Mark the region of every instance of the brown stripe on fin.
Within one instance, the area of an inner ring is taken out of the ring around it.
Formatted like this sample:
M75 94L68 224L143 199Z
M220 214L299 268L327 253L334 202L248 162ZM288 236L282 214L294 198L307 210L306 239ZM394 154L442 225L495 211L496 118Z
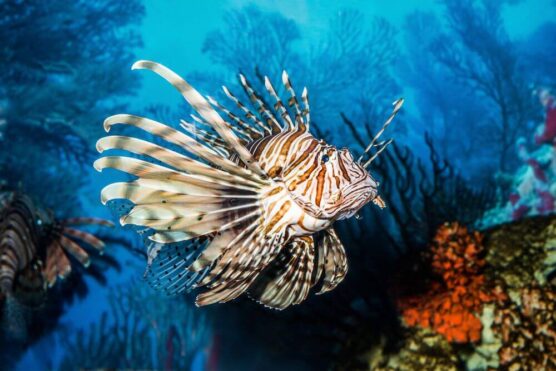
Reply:
M318 257L317 264L317 272L313 284L318 283L323 275L324 275L322 287L317 294L321 294L329 291L333 289L343 280L346 275L348 270L347 259L344 248L336 233L332 227L330 227L324 231L317 242L317 253Z
M60 246L66 251L70 254L85 267L88 267L90 264L90 260L89 256L85 250L74 241L62 235L60 235L58 239Z
M82 231L73 228L67 227L63 227L62 233L69 236L74 237L83 241L100 251L104 249L105 245L104 242L97 237L90 233Z
M114 227L114 223L109 220L100 218L88 217L76 217L72 218L69 218L61 220L60 223L64 225L98 225L110 227Z
M268 126L273 134L281 132L282 128L274 116L260 96L256 93L244 75L240 74L239 76L240 82L251 102L257 106L258 111L261 116L265 118Z

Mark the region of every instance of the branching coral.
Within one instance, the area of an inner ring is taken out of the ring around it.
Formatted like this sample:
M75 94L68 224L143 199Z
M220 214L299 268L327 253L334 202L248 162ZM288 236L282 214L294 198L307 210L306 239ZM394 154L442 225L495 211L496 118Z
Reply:
M520 58L504 26L503 18L504 2L486 1L475 1L463 2L455 0L443 0L449 33L437 38L432 52L438 62L448 68L452 76L461 86L471 88L478 97L484 96L489 103L489 111L495 110L496 118L489 124L491 137L498 148L500 169L508 169L515 157L511 155L511 150L519 136L525 133L527 120L534 115L534 107L528 96L530 95L527 78L520 64Z
M143 284L132 284L132 283L115 290L109 297L110 311L102 314L100 322L92 324L87 331L80 330L73 336L63 338L66 348L66 354L61 364L61 370L72 370L78 368L92 369L105 368L128 369L189 369L194 358L200 353L212 350L211 345L212 336L209 324L204 314L187 304L183 298L174 298L162 297Z
M75 192L85 177L75 172L89 162L94 143L103 128L98 124L103 118L108 107L118 107L117 97L132 93L135 85L123 71L133 62L133 49L140 45L140 38L133 28L142 18L145 10L138 0L116 3L109 1L75 1L71 3L57 0L46 2L33 0L23 1L3 0L0 16L0 38L2 45L0 56L5 66L0 72L0 128L2 140L2 150L0 154L0 174L14 188L22 181L25 192L38 199L48 189L50 197L43 199L47 207L59 209L61 205L71 204L67 209L75 208Z
M431 245L432 271L440 277L440 282L433 282L428 292L423 295L400 299L400 305L405 323L409 326L417 326L434 329L434 331L445 336L448 341L459 343L475 342L480 340L482 327L480 319L477 315L481 310L483 304L499 299L504 299L504 294L486 287L485 277L482 272L485 262L480 256L483 251L482 236L477 232L471 233L464 227L456 223L444 225L440 227Z
M380 227L380 231L387 236L392 249L400 254L423 249L434 234L439 225L446 221L457 220L466 225L473 223L489 208L494 204L494 188L492 184L486 184L480 189L474 188L457 172L449 161L441 157L431 136L426 133L424 141L429 153L428 159L420 158L408 147L392 145L390 150L383 153L373 164L373 172L380 182L380 193L384 198L388 207L381 215L373 218ZM343 114L343 120L355 140L363 149L368 142L358 129L356 124ZM369 137L372 137L373 128L368 124L363 125ZM369 214L377 212L374 210L368 209ZM352 230L352 235L358 235Z

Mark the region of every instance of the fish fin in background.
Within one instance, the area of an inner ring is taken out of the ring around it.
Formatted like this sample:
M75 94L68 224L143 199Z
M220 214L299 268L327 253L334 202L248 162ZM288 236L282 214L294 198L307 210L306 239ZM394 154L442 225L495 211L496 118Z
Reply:
M330 227L318 235L316 246L317 246L317 254L316 269L313 284L317 284L322 279L323 282L320 291L316 294L322 294L333 289L343 280L347 273L348 269L347 259L344 247L333 228Z
M169 293L179 293L193 286L207 286L210 290L198 296L197 305L203 305L231 300L244 293L257 276L278 254L286 239L286 225L276 226L263 218L263 200L274 185L244 144L264 131L270 133L277 128L278 122L268 117L267 123L260 121L258 130L242 128L235 120L236 127L223 120L207 101L184 80L165 67L152 62L140 61L133 68L150 69L171 83L190 104L200 117L195 120L211 127L215 134L191 135L195 132L190 125L182 126L188 134L147 118L123 114L110 117L103 124L107 133L115 125L122 124L141 129L167 142L169 147L178 148L180 152L147 141L125 136L106 136L97 142L98 151L121 150L140 156L140 158L123 155L102 157L93 164L97 170L113 168L135 176L135 180L110 184L101 191L101 199L104 204L123 199L130 201L134 206L120 218L121 224L148 228L154 232L148 238L155 243L150 250L146 278L152 285ZM229 159L230 155L238 158L239 164ZM218 143L217 149L208 143Z
M14 285L19 272L27 267L37 256L38 235L35 220L36 209L33 203L29 197L13 192L5 192L3 198L5 201L4 205L0 211L0 292L2 296L13 294Z
M58 279L65 279L71 272L72 268L69 256L78 261L82 266L87 267L90 265L90 255L82 243L91 247L99 254L104 253L104 242L91 233L73 228L72 225L95 225L112 227L113 223L105 219L95 218L80 217L64 219L58 222L52 237L52 241L48 246L46 250L46 262L43 268L43 274L48 287L52 287Z
M71 264L69 260L66 256L62 248L57 241L53 241L47 248L46 259L46 263L43 272L45 278L47 283L48 287L52 287L58 279L65 279L71 272Z
M285 246L277 257L256 280L249 292L250 297L262 304L275 309L283 309L293 304L299 304L307 298L310 288L314 285L313 276L315 253L313 237L309 236L296 238Z

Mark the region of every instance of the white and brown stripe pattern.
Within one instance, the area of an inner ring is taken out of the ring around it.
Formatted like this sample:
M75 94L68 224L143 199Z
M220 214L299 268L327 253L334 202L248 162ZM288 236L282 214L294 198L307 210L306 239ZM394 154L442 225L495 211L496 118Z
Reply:
M89 225L112 226L112 222L97 218L71 218L60 221L56 221L51 214L35 206L31 199L24 195L17 192L2 192L0 196L0 264L0 296L12 296L17 285L19 295L31 296L36 295L42 297L45 288L53 285L58 278L65 278L71 271L70 256L86 267L90 264L89 252L77 241L82 242L102 252L105 244L93 234L70 227L80 225Z
M193 120L207 128L197 132L192 124L184 124L185 133L149 119L130 115L110 116L104 123L107 132L116 124L135 126L183 149L180 153L139 139L117 136L104 137L96 144L100 152L117 149L140 155L147 160L124 156L103 156L94 163L98 171L110 166L138 177L134 181L110 184L102 192L103 203L118 199L128 199L135 206L121 218L121 223L149 227L154 233L149 237L155 244L151 250L146 277L153 285L170 293L178 293L193 287L205 286L208 290L198 296L197 305L204 305L231 300L246 292L261 304L280 309L303 302L312 286L322 283L320 292L330 291L343 279L347 271L347 262L344 249L331 226L336 220L350 217L361 207L377 197L377 185L363 165L355 161L347 149L338 149L314 138L309 131L310 114L307 89L303 90L300 104L287 74L283 72L282 81L289 96L287 108L268 78L264 78L264 85L274 104L270 104L255 90L244 76L240 74L240 83L255 110L251 110L224 86L224 91L247 121L209 97L205 99L183 79L165 67L153 62L139 61L132 67L151 70L170 82L201 117ZM223 113L230 122L223 119L217 110Z

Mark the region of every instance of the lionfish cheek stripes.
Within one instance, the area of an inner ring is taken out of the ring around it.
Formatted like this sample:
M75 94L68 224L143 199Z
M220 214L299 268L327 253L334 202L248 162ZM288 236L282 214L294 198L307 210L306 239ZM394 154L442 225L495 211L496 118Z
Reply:
M101 191L101 199L104 204L123 198L134 206L122 215L119 222L150 229L149 259L145 277L149 284L170 294L177 294L199 286L207 289L195 300L198 306L232 300L244 294L266 306L281 309L304 301L313 286L319 285L321 293L331 290L341 282L347 273L347 261L344 248L332 227L334 221L350 215L371 200L367 195L376 195L376 185L365 168L387 145L376 142L402 105L397 103L393 113L363 155L378 146L377 153L364 165L354 161L352 156L314 138L309 131L310 121L308 91L304 88L299 101L287 73L283 71L281 79L289 99L282 99L268 77L262 80L267 95L258 92L244 75L239 75L239 83L249 103L245 104L227 88L222 88L234 107L226 107L211 97L204 97L173 71L155 62L139 61L131 68L151 70L173 85L196 112L191 123L182 120L181 131L147 118L125 114L116 115L105 119L104 128L108 132L116 125L134 126L158 138L157 144L136 138L114 135L99 139L96 147L101 153L117 150L131 154L100 157L94 164L96 169L113 168L135 176L135 180L110 184ZM172 145L173 149L165 148L164 142ZM78 258L85 259L75 251Z

